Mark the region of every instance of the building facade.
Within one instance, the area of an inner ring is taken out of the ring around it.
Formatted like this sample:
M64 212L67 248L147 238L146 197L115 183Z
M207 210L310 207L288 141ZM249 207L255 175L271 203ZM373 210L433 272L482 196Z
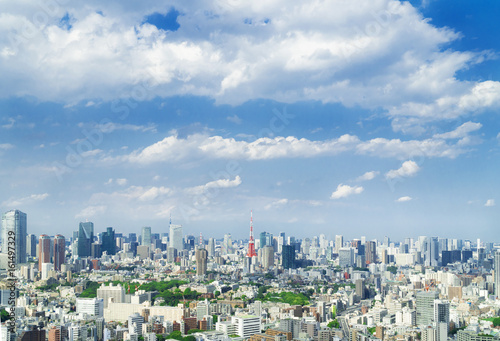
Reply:
M2 217L1 242L3 254L9 254L9 245L11 246L11 250L14 249L15 253L15 260L16 266L23 263L26 263L26 250L27 228L27 215L19 210L12 210L3 214ZM8 242L15 242L15 247Z

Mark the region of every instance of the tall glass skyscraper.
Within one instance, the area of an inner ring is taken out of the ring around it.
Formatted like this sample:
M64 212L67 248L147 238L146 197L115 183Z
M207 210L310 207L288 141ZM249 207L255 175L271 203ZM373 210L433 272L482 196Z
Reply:
M144 245L149 247L151 244L151 227L144 227L142 228L141 239L141 245Z
M283 245L282 250L282 267L285 269L295 268L295 249L293 246L287 245Z
M106 231L102 235L102 246L101 251L106 251L108 255L115 255L116 253L116 247L115 232L112 227L108 227Z
M42 271L42 264L51 262L50 250L51 248L51 238L45 234L41 234L39 238L39 254L38 258L39 270L40 274Z
M170 242L169 246L174 248L178 251L184 250L182 230L182 225L176 225L170 224L170 232L169 234L170 238Z
M26 263L26 255L27 225L27 215L19 210L12 210L7 212L2 215L1 243L2 247L2 253L8 254L9 250L8 246L9 241L9 237L15 237L15 251L16 253L15 257L16 265L23 263ZM9 234L9 230L15 233L13 234Z
M79 224L78 239L78 249L77 249L79 257L91 257L91 246L93 242L94 236L94 226L92 222L82 222Z
M57 272L61 270L61 265L65 263L65 237L59 234L55 236L54 241L54 268Z
M26 244L27 255L30 257L35 257L37 256L36 252L37 240L36 236L34 234L31 234L27 235L27 246Z

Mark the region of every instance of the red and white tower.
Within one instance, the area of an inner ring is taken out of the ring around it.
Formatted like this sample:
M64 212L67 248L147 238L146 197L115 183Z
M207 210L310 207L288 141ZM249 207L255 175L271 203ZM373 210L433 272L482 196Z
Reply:
M253 213L251 210L250 229L250 238L249 242L248 247L247 257L257 257L257 254L255 248L253 233Z

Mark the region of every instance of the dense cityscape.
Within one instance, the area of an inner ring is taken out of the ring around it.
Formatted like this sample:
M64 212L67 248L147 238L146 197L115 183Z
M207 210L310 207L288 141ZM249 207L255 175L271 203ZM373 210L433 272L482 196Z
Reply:
M281 232L277 235L264 231L253 234L253 218L250 217L249 239L234 241L229 233L221 239L205 236L185 235L183 226L170 223L167 231L159 233L146 226L138 233L123 234L108 226L103 232L95 232L93 222L82 222L69 238L59 234L53 236L28 234L27 215L18 209L2 214L2 250L0 263L3 274L1 295L2 321L0 332L2 341L115 341L141 340L228 341L233 340L270 341L298 340L305 341L373 340L442 341L451 339L461 341L489 341L499 338L500 280L500 249L492 242L420 236L393 242L388 235L381 240L367 240L364 236L346 241L341 234L329 241L324 234L299 239ZM7 253L10 235L15 235L15 256ZM8 272L14 263L16 271Z
M0 1L0 341L500 341L500 0L463 1L453 0L46 0Z

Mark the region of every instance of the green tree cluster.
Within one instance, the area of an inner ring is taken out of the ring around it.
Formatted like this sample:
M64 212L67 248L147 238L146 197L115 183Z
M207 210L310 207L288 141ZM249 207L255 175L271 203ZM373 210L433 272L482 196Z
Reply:
M309 304L308 298L304 294L300 293L286 292L282 292L277 295L273 293L268 293L265 295L259 295L255 298L258 300L263 301L280 302L287 303L291 305L305 305Z
M339 329L340 327L340 325L337 319L334 319L334 320L328 323L327 326L328 327L332 329Z
M392 274L396 274L397 272L397 267L393 266L388 266L387 269L387 271L391 272Z
M194 336L190 335L183 337L180 331L174 331L165 337L165 339L175 339L181 341L196 341L196 339Z
M88 282L87 283L87 287L80 295L80 297L87 298L95 298L97 295L97 290L99 287L100 286L99 283L91 281L90 281Z
M2 322L4 322L10 319L10 316L8 312L4 309L3 308L0 312L1 323Z

